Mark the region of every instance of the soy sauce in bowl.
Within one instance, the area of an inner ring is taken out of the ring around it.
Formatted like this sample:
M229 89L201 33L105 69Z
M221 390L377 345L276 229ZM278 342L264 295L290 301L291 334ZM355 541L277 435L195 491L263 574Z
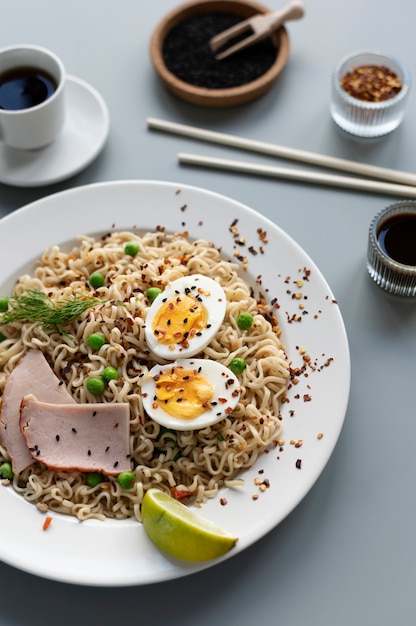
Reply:
M399 216L393 216L382 223L377 235L380 246L385 253L394 260L401 264L405 265L416 266L416 215L411 213L405 213Z
M367 252L367 268L370 275L377 284L389 293L402 296L416 297L416 201L409 200L396 203L380 211L373 219L370 225Z

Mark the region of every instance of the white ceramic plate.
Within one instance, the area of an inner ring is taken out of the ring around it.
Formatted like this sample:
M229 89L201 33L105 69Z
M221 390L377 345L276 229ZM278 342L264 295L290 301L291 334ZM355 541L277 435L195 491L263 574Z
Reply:
M271 300L277 296L284 343L293 368L304 364L302 347L312 359L307 378L300 374L298 383L288 392L290 401L282 406L285 445L284 450L274 449L261 457L253 468L243 474L245 486L236 490L225 490L219 495L228 501L223 506L218 496L198 511L239 537L237 545L225 558L230 558L258 540L288 515L309 491L323 470L337 442L346 412L350 382L350 364L348 343L342 317L329 287L318 269L304 251L278 227L251 209L235 201L211 192L179 184L144 181L126 181L85 186L49 196L11 214L0 222L0 294L10 294L15 279L24 271L32 270L34 260L51 244L64 244L80 234L135 228L150 230L162 225L169 231L189 231L190 236L212 241L231 257L235 252L248 258L247 276L255 283L261 275L261 288ZM87 585L120 585L143 584L180 577L211 566L212 562L197 564L180 563L167 558L150 543L140 524L134 521L89 521L81 523L72 518L54 514L52 524L46 532L42 530L44 516L9 488L0 486L0 506L2 521L0 537L0 559L18 568L52 579ZM246 246L239 246L229 227L236 219L239 235L246 238ZM256 476L271 483L264 493L253 483ZM300 448L290 444L290 440L304 442ZM304 279L303 286L297 285L295 281Z

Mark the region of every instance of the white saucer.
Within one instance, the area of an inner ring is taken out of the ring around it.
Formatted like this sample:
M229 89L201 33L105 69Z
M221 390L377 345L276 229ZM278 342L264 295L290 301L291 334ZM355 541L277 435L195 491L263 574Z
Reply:
M55 142L42 149L32 151L13 149L0 140L0 183L23 187L36 187L55 183L74 175L83 169L95 159L103 147L108 135L109 127L109 116L107 106L101 95L90 85L84 81L74 76L67 76L67 119L60 135Z

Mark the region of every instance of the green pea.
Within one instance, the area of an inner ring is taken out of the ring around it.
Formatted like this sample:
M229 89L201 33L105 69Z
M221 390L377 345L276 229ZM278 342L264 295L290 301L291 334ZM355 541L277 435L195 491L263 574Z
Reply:
M94 350L100 350L100 349L106 342L104 335L100 333L93 333L88 337L87 341L88 345Z
M103 393L105 389L105 383L101 378L95 377L91 377L86 381L86 385L87 389L91 394L95 395L99 395Z
M253 317L250 313L246 312L239 314L237 318L237 324L240 329L245 330L250 329L253 323Z
M0 312L5 312L8 310L9 302L9 298L7 297L0 297Z
M124 253L129 256L133 257L137 255L140 250L140 247L138 243L134 241L130 241L132 242L127 243L124 248Z
M241 374L244 370L246 366L246 363L244 359L240 358L234 358L230 363L229 367L234 374Z
M102 380L106 383L107 383L111 380L116 380L119 376L118 372L114 367L108 366L103 371L101 375Z
M117 480L120 486L124 489L131 489L134 485L136 482L136 477L134 473L130 471L126 471L122 472L118 475Z
M13 478L13 473L12 466L9 462L5 462L0 465L0 476L4 479L12 480Z
M97 271L98 272L93 272L90 276L89 281L91 286L95 289L102 287L104 285L105 281L103 274Z
M160 288L156 287L152 287L147 289L146 294L150 302L153 302L156 298L158 295L162 293L162 291Z
M103 482L104 479L102 474L98 472L91 472L87 474L86 479L86 484L90 487L94 487Z

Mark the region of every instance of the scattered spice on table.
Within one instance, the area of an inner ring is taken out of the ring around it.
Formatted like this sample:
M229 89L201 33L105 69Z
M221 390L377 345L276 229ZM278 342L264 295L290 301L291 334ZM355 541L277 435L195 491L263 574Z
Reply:
M176 77L189 84L199 87L213 89L224 89L244 85L258 78L269 70L275 61L277 54L277 49L270 38L266 39L247 49L220 61L216 59L209 47L209 41L214 36L244 19L234 14L222 13L203 13L185 19L171 29L165 38L162 53L166 66Z
M352 71L348 72L341 78L340 83L341 88L347 93L353 97L364 101L373 102L380 102L391 98L401 91L402 85L401 81L398 75L389 68L383 65L364 65L355 67Z

